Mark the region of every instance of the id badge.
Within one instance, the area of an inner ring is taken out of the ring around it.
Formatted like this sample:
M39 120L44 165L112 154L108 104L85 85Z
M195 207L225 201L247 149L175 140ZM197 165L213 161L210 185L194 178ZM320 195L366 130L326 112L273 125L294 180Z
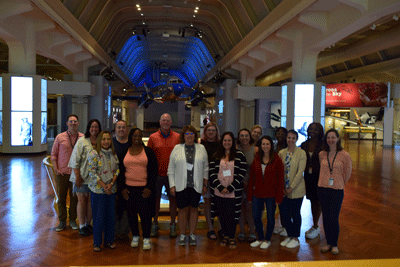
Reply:
M329 186L333 186L334 180L333 178L329 178Z
M228 177L231 176L231 171L229 170L223 170L223 175L224 177Z
M193 166L195 165L187 163L187 170L192 171L193 170Z

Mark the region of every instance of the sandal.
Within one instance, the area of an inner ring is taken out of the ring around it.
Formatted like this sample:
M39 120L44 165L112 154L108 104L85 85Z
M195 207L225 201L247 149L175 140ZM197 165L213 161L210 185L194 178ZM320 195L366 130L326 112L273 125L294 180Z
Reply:
M255 234L250 234L248 240L249 243L252 243L257 240L257 238Z
M117 246L113 243L107 243L105 246L110 249L115 249L116 247Z
M237 248L237 244L235 240L234 239L230 239L232 240L229 240L229 248L232 249L236 249Z
M245 234L244 233L240 233L237 238L239 240L237 241L244 242L245 242L246 238Z
M216 234L214 230L209 231L207 233L207 237L212 240L216 240L217 238Z
M220 246L224 246L223 247L227 246L229 240L228 237L224 237L220 243Z
M94 252L100 252L101 250L102 249L98 246L94 246L93 249Z

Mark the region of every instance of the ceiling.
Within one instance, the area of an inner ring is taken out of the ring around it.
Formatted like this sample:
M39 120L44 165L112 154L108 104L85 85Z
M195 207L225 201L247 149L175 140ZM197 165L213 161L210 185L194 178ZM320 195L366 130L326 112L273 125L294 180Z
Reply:
M62 1L48 0L1 0L0 5L0 42L0 72L8 72L8 45L23 37L13 30L17 24L32 18L41 22L41 28L37 33L37 74L62 80L65 74L80 75L89 69L94 74L114 73L116 78L115 88L140 86L144 82L157 82L165 71L181 78L191 87L201 79L212 87L215 76L236 77L243 82L244 73L253 79L257 86L277 85L291 80L293 73L292 64L296 45L291 35L296 31L304 31L309 40L304 41L304 46L317 55L317 82L351 82L388 81L399 83L400 33L399 21L395 19L400 13L399 0L355 0L217 0L66 0Z

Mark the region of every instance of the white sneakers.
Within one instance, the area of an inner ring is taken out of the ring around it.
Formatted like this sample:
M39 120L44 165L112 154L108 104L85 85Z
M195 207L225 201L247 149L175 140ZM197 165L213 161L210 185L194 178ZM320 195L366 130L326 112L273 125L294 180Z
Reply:
M281 246L289 248L295 248L299 246L300 246L300 242L297 240L293 238L294 239L292 239L288 237L289 238L287 238L279 244L281 245Z
M151 248L150 238L144 238L143 241L143 250L150 250Z
M305 233L305 237L309 239L313 239L317 237L320 233L320 228L318 227L316 228L312 227L307 231Z
M283 228L283 229L279 234L280 236L287 237L288 236L287 232L285 228Z
M131 244L131 247L138 247L139 245L139 236L133 236Z
M144 238L143 241L143 250L149 250L151 249L151 245L150 238ZM131 247L134 247L135 248L139 246L139 236L133 236L131 243Z
M271 246L271 242L269 240L268 242L264 241L255 241L251 243L250 246L254 248L256 247L260 247L262 249L266 249L270 247Z

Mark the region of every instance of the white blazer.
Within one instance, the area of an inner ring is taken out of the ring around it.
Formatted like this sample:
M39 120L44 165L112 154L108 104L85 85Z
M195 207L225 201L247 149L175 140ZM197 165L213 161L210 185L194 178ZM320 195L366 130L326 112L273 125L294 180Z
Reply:
M170 188L175 187L176 192L182 191L186 188L187 184L187 166L185 152L185 144L177 144L171 152L168 169L168 174L169 184ZM208 171L209 167L208 162L208 156L205 148L202 144L195 143L195 153L193 173L194 185L195 192L202 193L203 183L203 179L208 179Z

